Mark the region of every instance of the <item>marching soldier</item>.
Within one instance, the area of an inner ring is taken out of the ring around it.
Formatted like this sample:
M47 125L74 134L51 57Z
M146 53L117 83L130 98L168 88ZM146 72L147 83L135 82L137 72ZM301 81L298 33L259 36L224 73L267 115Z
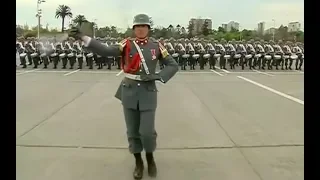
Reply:
M157 106L157 91L155 81L167 82L175 75L178 70L178 65L169 54L162 44L152 38L148 38L148 34L150 30L150 23L149 16L145 14L139 14L134 17L133 24L133 30L136 38L125 39L118 44L107 47L96 40L84 35L76 28L71 29L70 35L78 39L82 39L88 48L94 52L104 56L113 56L118 57L121 53L122 59L121 67L125 75L116 93L115 97L122 101L124 115L125 117L130 152L134 154L135 160L135 167L133 175L134 179L141 179L143 175L144 165L141 157L141 153L143 149L145 150L149 176L154 177L158 174L153 154L156 148L156 140L157 134L155 128L155 113ZM159 60L166 65L163 70L156 74L156 66Z

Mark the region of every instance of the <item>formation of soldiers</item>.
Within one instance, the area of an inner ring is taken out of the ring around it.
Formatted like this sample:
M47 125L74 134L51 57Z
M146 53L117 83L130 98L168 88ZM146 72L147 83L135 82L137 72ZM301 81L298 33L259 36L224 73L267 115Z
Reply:
M38 41L34 38L29 38L25 39L18 39L16 45L16 50L19 55L20 59L20 64L23 68L27 68L27 66L33 66L33 68L37 68L43 63L43 68L47 69L50 63L54 64L53 65L53 69L57 69L61 65L62 70L67 68L72 69L76 68L81 69L85 67L83 66L88 66L89 69L93 69L95 64L98 68L102 70L103 66L107 66L107 69L111 69L112 66L116 66L120 70L120 57L102 57L89 51L89 50L85 48L82 42L76 41L72 38L67 38L69 39L62 42L57 42L53 39ZM101 43L107 46L120 42L121 38L115 39L113 38L108 41L101 41Z
M176 40L172 39L163 40L164 45L170 53L180 65L182 70L185 70L188 65L190 70L194 70L196 65L199 64L201 71L208 63L210 69L215 69L216 64L221 69L227 69L228 64L230 69L235 69L238 65L243 71L246 66L250 69L255 69L272 70L273 68L277 69L281 68L283 70L291 70L294 68L297 70L301 70L304 59L304 43L299 43L285 42L280 41L276 43L272 41L267 42L263 41L257 41L251 40L247 41L237 41L233 40L228 42L223 39L218 42L217 40L191 39L182 39ZM294 63L295 67L292 67Z
M258 41L251 40L247 41L237 41L233 40L228 42L223 39L219 41L215 40L195 39L180 39L176 40L172 38L166 39L158 39L167 49L172 56L179 64L182 70L194 70L199 66L199 70L204 70L207 66L213 70L217 67L221 69L234 69L238 68L244 70L245 68L254 69L270 70L274 69L291 70L302 70L302 66L304 61L304 43L285 42L279 41L276 43L272 41L266 42L262 40ZM114 67L120 70L121 64L121 56L117 57L102 57L87 50L82 43L70 38L62 42L54 42L54 39L50 39L38 41L35 38L17 39L16 50L19 55L22 68L27 68L28 65L37 68L43 63L43 68L47 68L51 62L54 69L59 68L65 69L67 68L72 69L76 68L81 69L86 65L90 69L97 67L97 69L103 69L104 66L110 70ZM113 45L121 42L122 38L95 38L103 44L107 46ZM165 66L160 64L160 70Z

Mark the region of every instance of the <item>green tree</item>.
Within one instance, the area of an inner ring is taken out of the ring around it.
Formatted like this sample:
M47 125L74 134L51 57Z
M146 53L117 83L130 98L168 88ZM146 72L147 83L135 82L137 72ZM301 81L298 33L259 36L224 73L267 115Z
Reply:
M218 32L226 33L224 32L226 32L226 28L225 30L224 28L220 26L219 28L218 26Z
M57 9L55 14L55 18L58 18L56 19L60 18L62 19L62 23L61 32L64 32L64 28L65 20L66 17L72 18L73 14L72 15L71 8L69 6L65 5L59 5Z
M276 31L275 36L275 40L281 40L279 39L284 40L286 41L290 39L289 38L288 27L286 26L281 25Z
M110 27L111 37L117 37L118 36L118 32L116 27L114 26L112 26Z
M244 29L244 31L243 29L241 33L242 39L248 40L253 38L253 31L251 30Z
M125 34L125 37L132 37L133 36L133 32L132 28L128 27L124 34Z
M234 33L239 32L239 30L233 27L231 27L231 31L230 32Z
M102 27L96 30L96 36L99 37L105 37L110 36L111 32L110 34L110 29L107 25L106 27Z
M16 32L17 36L22 36L24 34L24 30L22 26L18 25L16 25Z

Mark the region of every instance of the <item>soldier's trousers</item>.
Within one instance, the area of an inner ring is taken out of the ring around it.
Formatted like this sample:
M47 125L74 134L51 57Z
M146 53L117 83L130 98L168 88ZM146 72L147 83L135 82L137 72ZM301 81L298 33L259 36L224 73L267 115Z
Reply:
M181 67L181 60L180 62L179 57L175 57L173 58Z
M82 69L83 63L83 58L81 57L82 58L78 58L78 65L79 67L77 68Z
M32 61L31 54L29 53L27 53L27 57L29 64L27 65L32 65Z
M89 67L89 69L93 69L93 58L91 57L87 58L89 57L85 58L87 59L87 63Z
M220 69L225 69L226 64L226 60L224 56L225 56L225 53L221 53L221 55L219 61Z
M121 69L121 66L120 68L121 64L121 58L123 57L119 56L117 58L116 56L117 69Z
M113 58L107 58L106 62L107 60L107 69L111 70L111 67L114 60Z
M44 69L45 67L46 69L49 64L49 57L47 56L43 57L42 57L44 65Z
M107 57L101 57L102 65L102 67L107 65Z
M248 59L249 66L249 70L250 69L254 68L253 62L254 58L254 55L252 58Z
M71 57L73 58L68 58L70 67L70 69L73 69L73 67L76 62L76 57Z
M53 57L51 57L52 61L53 61L54 69L56 69L59 62L59 57L57 56Z
M62 60L63 69L65 69L67 65L68 61L69 60L65 57L63 57Z
M98 69L102 69L103 67L103 61L102 57L97 57L96 60L97 66L98 64Z
M26 62L26 57L20 57L21 66L22 65L24 66L21 68L26 68L27 67Z
M304 59L303 59L301 54L300 56L299 54L298 59L297 58L295 63L296 69L301 69L301 68L303 64Z
M179 57L179 61L181 64L181 70L186 70L187 60L186 58L182 58L182 56Z
M216 61L213 55L211 55L211 57L209 59L209 63L210 69L215 69L215 61Z
M129 151L132 153L141 153L144 149L146 153L151 153L155 151L156 147L156 143L157 135L155 128L155 110L141 111L140 112L139 108L135 109L131 109L123 107L123 109L127 130L127 135L129 146Z
M196 60L195 58L194 60L194 58L190 56L189 60L190 70L195 70Z
M33 58L32 59L34 66L34 68L37 68L39 64L40 58L41 57L37 56Z
M199 60L200 69L203 70L204 68L205 63L205 59L204 59L202 54L201 53Z

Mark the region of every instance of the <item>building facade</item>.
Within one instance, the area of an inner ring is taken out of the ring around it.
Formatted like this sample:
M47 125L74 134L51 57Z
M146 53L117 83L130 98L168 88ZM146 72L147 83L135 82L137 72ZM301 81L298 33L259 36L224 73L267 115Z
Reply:
M265 29L265 34L272 34L276 32L276 28L270 28L266 30Z
M230 21L227 25L227 29L226 27L227 32L230 32L232 29L239 30L240 24L239 23L234 21Z
M296 32L301 30L301 23L297 22L290 22L288 25L288 32Z
M261 35L264 34L265 28L265 22L261 22L259 23L258 24L257 33Z
M192 23L194 28L193 29L192 34L194 35L198 34L202 32L203 24L204 26L205 22L208 22L208 29L212 30L212 20L210 19L199 19L201 18L195 19L197 18L192 18L191 20L190 18L189 24L191 24Z
M221 28L222 27L224 30L228 30L227 29L228 24L222 24Z

